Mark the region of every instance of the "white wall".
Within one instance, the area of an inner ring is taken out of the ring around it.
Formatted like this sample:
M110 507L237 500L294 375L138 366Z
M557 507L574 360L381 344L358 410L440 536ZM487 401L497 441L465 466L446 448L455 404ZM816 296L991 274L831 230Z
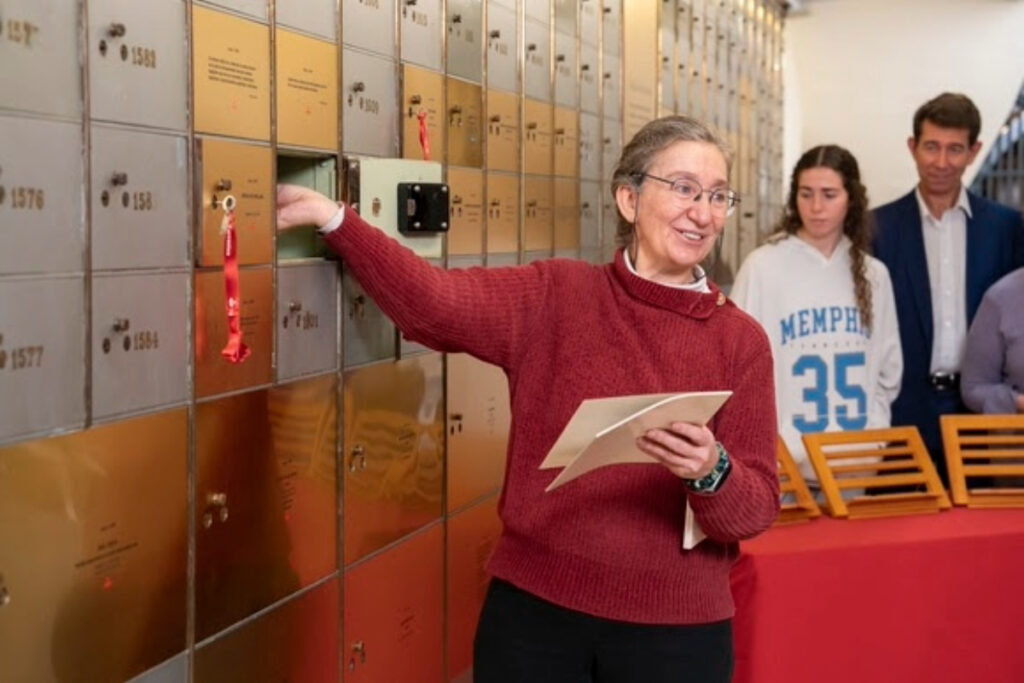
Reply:
M912 133L912 116L919 105L943 91L963 92L973 99L982 114L982 151L964 178L968 184L1011 108L1024 78L1024 0L817 0L805 3L807 13L786 18L784 47L785 119L784 166L786 179L802 151L819 144L836 143L847 148L857 156L872 205L884 203L905 194L916 182L916 173L905 142Z

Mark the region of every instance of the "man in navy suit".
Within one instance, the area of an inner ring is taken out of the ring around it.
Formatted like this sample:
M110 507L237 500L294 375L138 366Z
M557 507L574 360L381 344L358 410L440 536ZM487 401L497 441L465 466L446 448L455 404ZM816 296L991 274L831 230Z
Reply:
M919 183L911 193L874 211L876 230L873 247L876 256L888 266L894 290L904 362L902 389L892 405L892 424L917 426L943 480L948 482L938 419L943 414L968 412L959 397L959 375L967 330L986 289L1005 274L1024 265L1024 221L1020 212L989 201L965 190L960 178L979 152L980 114L972 101L962 94L943 93L920 107L913 118L913 135L907 143L918 169Z

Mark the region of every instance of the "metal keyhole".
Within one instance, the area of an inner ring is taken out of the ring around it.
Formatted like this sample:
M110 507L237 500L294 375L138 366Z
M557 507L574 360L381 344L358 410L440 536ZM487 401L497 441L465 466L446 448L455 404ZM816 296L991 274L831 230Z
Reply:
M350 472L354 473L358 470L362 471L366 469L366 460L364 447L360 445L355 445L352 450L349 465Z
M355 641L352 646L353 655L359 656L359 663L364 664L366 663L366 658L365 645L363 641ZM354 662L356 656L353 656L351 661Z
M227 494L222 492L211 492L206 495L207 510L202 517L202 524L204 528L210 528L216 519L223 523L227 522L229 518L229 510L227 504Z
M4 583L4 579L2 574L0 574L0 607L3 607L10 603L11 600L9 591Z
M354 297L352 301L352 305L350 311L350 318L356 318L362 320L365 315L365 296L361 294Z

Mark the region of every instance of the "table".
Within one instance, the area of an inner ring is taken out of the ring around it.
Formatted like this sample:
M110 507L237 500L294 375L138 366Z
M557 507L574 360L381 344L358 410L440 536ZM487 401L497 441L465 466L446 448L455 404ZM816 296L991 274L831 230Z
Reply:
M960 508L933 515L863 520L822 519L798 525L775 528L741 546L741 554L731 575L735 601L736 683L918 683L1021 683L1024 679L1024 510L971 510Z

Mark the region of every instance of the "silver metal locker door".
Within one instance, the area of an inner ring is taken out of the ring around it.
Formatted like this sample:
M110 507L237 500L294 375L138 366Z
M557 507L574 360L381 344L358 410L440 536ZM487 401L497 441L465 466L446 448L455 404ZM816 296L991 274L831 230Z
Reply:
M78 3L65 0L5 0L0 11L3 33L0 39L0 109L10 109L69 118L81 118L82 106L78 40Z
M348 152L386 157L394 157L399 155L399 122L396 62L389 59L345 48L343 56L342 99L343 115L343 149Z
M443 68L442 51L441 0L400 0L400 56L402 61L416 64L425 68L440 72Z
M597 47L584 43L580 47L580 60L579 71L580 85L579 106L582 111L598 114L600 110L599 88L600 74L599 52Z
M128 681L127 683L186 683L188 679L187 675L188 665L188 656L184 653L176 656Z
M532 20L526 20L524 24L524 54L523 63L524 92L527 97L547 102L552 101L551 59L550 24L542 24Z
M345 270L342 285L343 364L346 368L395 357L397 348L396 328L390 319L386 317L353 277Z
M605 55L620 56L622 29L621 4L622 0L602 0L602 28L603 32L602 39L602 50Z
M523 0L525 18L538 22L542 22L546 24L550 24L551 0Z
M582 43L596 48L599 44L599 35L601 16L600 0L580 0L580 39Z
M4 227L0 232L0 274L72 271L82 269L84 256L82 135L80 124L21 118L0 115L0 197L0 222Z
M280 0L275 6L277 26L297 29L323 38L333 43L337 43L337 27L336 14L337 0Z
M590 180L580 180L580 248L583 255L600 249L600 222L602 191L601 182Z
M268 4L267 0L203 0L208 4L233 10L245 15L259 19L265 22L268 20Z
M188 262L189 210L187 142L184 136L159 134L93 125L91 135L91 165L92 265L99 270L133 268L185 266Z
M342 0L342 42L345 47L356 47L397 60L398 56L398 47L396 29L396 0L379 0L375 2L367 2L360 0Z
M581 113L579 123L579 174L582 179L597 180L601 179L602 148L601 139L600 120L595 114Z
M277 369L279 382L307 375L330 371L337 369L337 326L339 281L336 262L284 265L278 269L277 305L278 317Z
M81 276L46 279L9 279L0 283L0 442L56 429L80 426L85 420L84 384L85 360L84 282Z
M612 174L618 163L621 154L622 146L622 123L620 120L608 119L604 119L602 131L603 135L602 142L602 172L605 179L610 179Z
M483 25L482 0L449 0L447 19L447 75L456 76L480 84L483 76L483 56L482 47Z
M188 306L187 301L188 273L171 274L106 274L94 276L92 283L93 316L92 321L92 384L93 418L98 419L183 402L187 397L186 368L188 364L187 339Z
M603 81L603 117L608 118L621 119L622 106L620 60L618 56L605 53L603 57L602 77Z
M555 103L561 106L575 108L579 107L579 70L576 49L577 42L574 36L559 32L555 32L555 56L554 60L555 70Z
M487 88L519 93L518 76L518 61L517 24L515 11L494 0L488 0L487 23Z
M131 0L91 0L88 4L88 51L90 98L90 115L95 120L122 122L183 131L187 128L186 6L182 0L152 0L144 4Z

